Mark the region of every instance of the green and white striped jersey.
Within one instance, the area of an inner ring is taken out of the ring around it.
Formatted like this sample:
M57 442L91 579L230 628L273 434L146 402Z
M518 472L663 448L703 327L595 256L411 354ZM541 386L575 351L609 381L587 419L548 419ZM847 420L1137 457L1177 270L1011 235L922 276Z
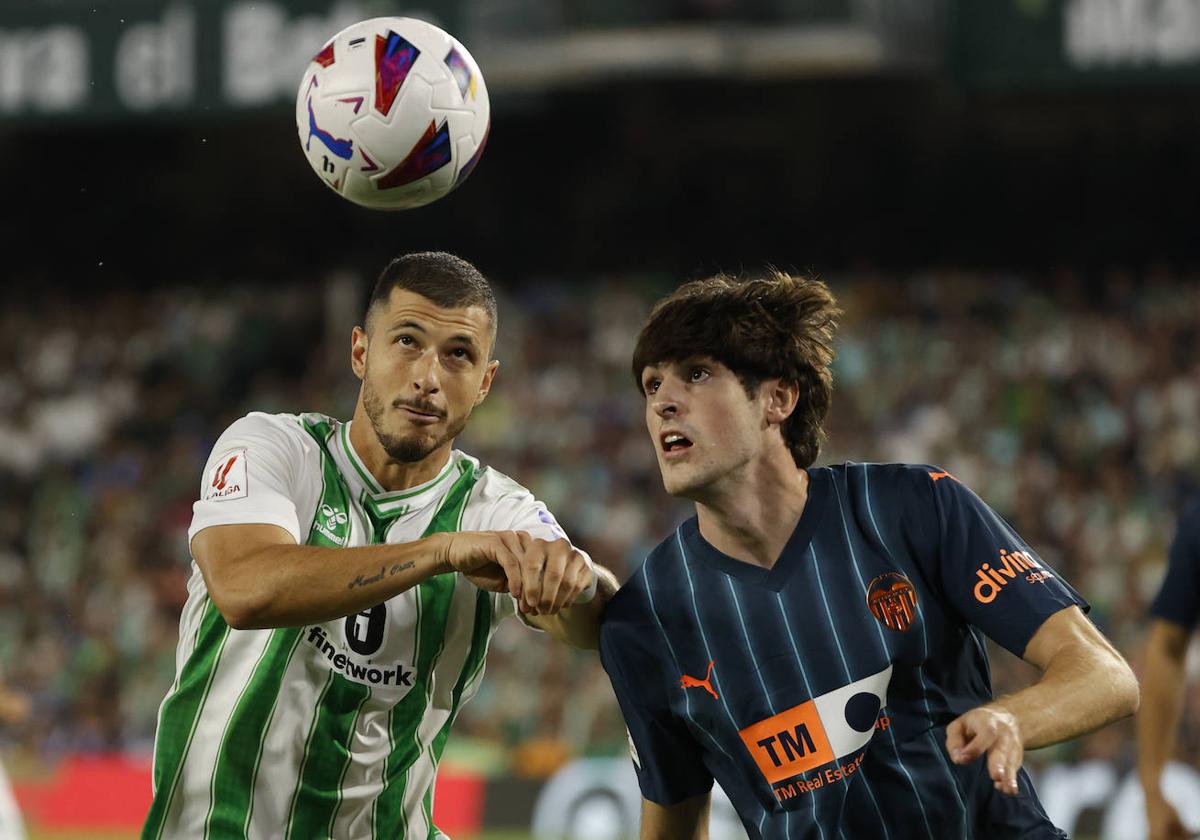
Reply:
M480 685L489 638L500 620L516 611L509 595L482 592L458 574L440 575L369 610L342 619L296 628L241 630L230 629L211 601L195 563L181 620L175 680L160 709L154 759L154 797L142 838L338 838L439 838L432 821L433 787L437 766L455 715ZM285 528L301 543L331 547L407 542L440 531L521 529L548 540L565 536L549 512L524 487L455 450L443 471L427 484L401 492L383 492L351 447L348 424L320 415L272 415L253 413L235 422L219 439L208 462L188 538L214 524L269 523Z

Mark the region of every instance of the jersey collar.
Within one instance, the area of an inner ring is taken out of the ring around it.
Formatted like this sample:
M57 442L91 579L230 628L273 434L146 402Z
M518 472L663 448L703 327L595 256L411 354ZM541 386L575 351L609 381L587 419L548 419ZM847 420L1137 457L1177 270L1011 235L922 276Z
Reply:
M809 484L807 501L793 532L773 566L767 569L734 558L721 552L705 540L699 531L697 518L693 515L680 526L680 532L687 549L686 562L694 559L733 577L765 587L776 592L781 591L797 568L801 566L808 547L821 521L829 491L829 470L822 468L809 468L807 472Z
M418 486L398 491L385 491L366 467L351 443L350 434L351 420L342 424L336 435L336 444L333 449L340 471L355 488L357 494L372 513L381 518L394 518L422 508L440 499L453 483L449 479L458 473L456 466L460 459L458 451L452 451L446 465L435 478Z

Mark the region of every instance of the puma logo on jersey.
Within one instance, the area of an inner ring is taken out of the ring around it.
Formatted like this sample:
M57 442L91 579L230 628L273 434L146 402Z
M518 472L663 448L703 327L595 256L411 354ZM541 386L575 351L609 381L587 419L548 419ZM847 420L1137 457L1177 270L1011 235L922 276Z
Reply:
M951 474L944 471L939 472L929 472L929 475L935 483L942 478L950 478L956 481L958 480Z
M702 687L715 699L720 699L713 688L711 682L711 676L715 662L715 660L709 662L706 677L702 680L685 674L681 676L681 687L685 689L698 687Z
M225 453L216 460L207 491L204 496L205 500L222 500L246 497L247 491L246 448L240 448Z

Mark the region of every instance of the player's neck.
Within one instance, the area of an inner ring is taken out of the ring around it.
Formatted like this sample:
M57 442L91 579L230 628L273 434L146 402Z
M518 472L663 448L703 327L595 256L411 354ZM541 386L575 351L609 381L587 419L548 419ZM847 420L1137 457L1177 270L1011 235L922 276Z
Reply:
M418 462L400 462L391 458L378 440L369 421L365 416L360 419L356 412L355 422L351 423L349 435L351 445L362 463L385 492L406 490L434 480L447 465L453 446L453 441L448 441Z
M696 501L697 516L700 533L714 548L735 559L766 568L773 567L793 532L807 502L809 482L806 470L792 467L790 456L784 466L775 461L760 460L746 466L740 475L732 476L712 487L705 497Z

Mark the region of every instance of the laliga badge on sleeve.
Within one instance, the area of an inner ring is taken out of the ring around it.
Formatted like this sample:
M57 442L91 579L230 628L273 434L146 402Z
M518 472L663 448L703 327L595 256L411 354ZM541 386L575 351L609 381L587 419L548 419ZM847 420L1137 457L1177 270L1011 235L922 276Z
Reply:
M231 499L244 498L248 495L247 463L247 450L242 447L226 452L216 459L208 477L204 497L204 501L221 501Z

